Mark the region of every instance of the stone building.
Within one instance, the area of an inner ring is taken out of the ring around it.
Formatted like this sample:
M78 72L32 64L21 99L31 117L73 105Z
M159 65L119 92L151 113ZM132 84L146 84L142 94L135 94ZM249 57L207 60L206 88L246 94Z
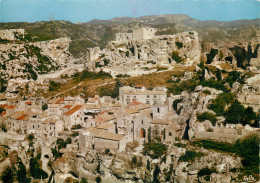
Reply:
M136 101L136 102L145 103L150 105L154 105L158 103L162 103L166 101L167 97L167 92L166 94L167 89L165 90L160 90L157 88L152 89L154 90L148 90L144 87L146 86L138 85L134 87L128 87L130 86L125 87L121 87L119 90L119 98L123 105L126 105Z

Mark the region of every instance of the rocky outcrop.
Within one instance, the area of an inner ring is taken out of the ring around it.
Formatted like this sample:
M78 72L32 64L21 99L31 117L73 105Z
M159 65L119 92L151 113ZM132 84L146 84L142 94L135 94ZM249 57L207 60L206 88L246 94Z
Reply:
M190 64L194 63L199 62L201 49L198 38L198 33L191 31L189 32L184 32L179 34L173 35L154 36L153 38L149 39L134 40L120 41L111 41L104 50L101 51L98 47L89 49L88 52L89 65L93 66L93 62L96 63L96 67L102 67L102 69L111 73L112 75L121 74L138 75L147 73L156 71L158 67L163 67L170 68L177 62L182 62L182 60L184 64Z
M69 51L69 45L71 41L69 38L62 38L53 40L37 42L30 43L24 39L24 30L1 30L0 35L2 40L0 43L0 66L1 88L4 82L2 82L14 78L21 78L30 80L31 79L36 80L39 74L45 74L53 72L60 68L66 67L68 63L73 63L74 59L71 55ZM8 40L14 40L13 42L11 41L4 42L3 39Z

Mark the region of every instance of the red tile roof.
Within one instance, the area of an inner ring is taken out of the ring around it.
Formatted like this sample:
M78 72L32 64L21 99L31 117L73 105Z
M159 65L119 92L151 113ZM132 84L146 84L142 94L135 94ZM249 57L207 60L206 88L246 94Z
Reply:
M7 104L2 104L4 105L0 105L0 108L6 109L8 106Z
M17 106L13 105L11 105L6 108L8 109L13 109Z
M17 120L21 120L26 119L24 118L28 115L25 114L22 114L21 116L17 118Z
M64 99L65 98L61 98L57 100L56 103L57 104L63 103Z
M6 111L2 111L2 114L1 112L0 116L2 116L6 115Z
M29 105L33 104L33 102L25 102L25 104Z
M65 115L69 116L73 114L77 111L83 107L83 105L77 105L70 110L63 115Z
M65 105L64 108L67 108L69 109L73 106L71 105Z
M143 85L136 85L135 87L141 88L145 86Z

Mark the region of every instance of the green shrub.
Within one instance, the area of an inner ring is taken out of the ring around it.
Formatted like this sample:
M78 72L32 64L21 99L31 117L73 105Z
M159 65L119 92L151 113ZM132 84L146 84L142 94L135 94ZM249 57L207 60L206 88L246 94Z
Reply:
M182 61L184 60L180 57L178 52L177 51L173 51L172 54L172 59L176 61L178 63L184 62Z
M135 156L133 156L131 162L132 167L133 166L137 165L137 157Z
M178 143L174 143L174 145L178 147L185 148L187 145L186 144Z
M212 92L208 90L204 90L204 91L201 92L205 94L207 95L210 95L211 93Z
M167 153L167 146L165 144L154 142L153 141L151 142L146 143L145 142L143 151L146 155L147 154L153 158L154 159L159 158L163 155Z
M71 130L82 129L82 126L79 124L75 124L77 125L73 125L71 129Z
M218 81L210 79L210 80L205 81L205 80L200 82L200 86L201 85L205 87L205 86L207 87L214 88L218 90L223 90L221 91L228 93L226 92L230 92L229 91L224 84L224 82L222 81Z
M12 183L14 180L14 173L13 169L9 166L6 166L8 167L4 167L6 168L2 171L1 178L4 183Z
M79 132L78 131L74 131L70 136L74 137L79 136Z
M226 78L226 82L228 82L230 86L231 87L232 87L234 82L235 82L239 79L240 75L240 72L234 71L228 73L228 77Z
M205 168L201 168L203 169L199 170L198 175L199 177L207 175L211 175L213 173L217 173L216 169L215 168L211 168L211 169L207 167Z
M210 103L208 107L211 111L212 109L217 115L218 116L224 115L224 110L227 105L231 103L234 99L234 98L233 94L229 93L222 93L218 95L216 99L213 100L211 104Z
M202 121L209 120L212 124L214 127L217 121L216 117L217 116L213 114L208 112L205 112L201 114L198 113L197 115L197 119L202 122Z
M196 158L202 157L204 154L200 152L191 151L187 150L184 155L181 156L178 161L181 162L194 162Z
M38 154L35 158L31 158L30 161L30 173L33 178L38 179L46 179L48 176L48 174L40 168L40 165L38 161L40 160L41 154Z
M175 101L174 99L172 106L175 111L177 111L177 107L178 103L179 103L183 101L183 99L176 99Z
M194 80L187 80L189 81L184 81L180 83L176 83L171 86L172 87L167 87L168 89L168 93L173 93L171 94L178 95L182 93L182 92L186 90L191 91L195 91L193 90L197 87L195 86L198 86L198 82Z
M49 86L49 91L57 91L62 85L62 84L54 81L50 81Z
M179 49L183 47L183 43L177 41L176 43L175 41L175 43L178 48Z
M84 70L80 73L78 73L74 74L74 77L77 82L84 81L82 80L88 79L92 79L107 78L111 78L113 77L109 74L102 71L101 71L97 73L95 72L91 72L87 69Z
M227 123L236 124L240 124L247 125L245 124L253 125L253 126L255 125L251 123L251 121L255 121L253 122L256 123L256 114L251 107L245 108L244 107L239 101L235 100L235 102L231 104L231 105L227 110L224 115L226 119L225 122Z
M213 60L218 53L218 49L211 49L210 53L205 55L207 56L207 59L206 64L211 64Z

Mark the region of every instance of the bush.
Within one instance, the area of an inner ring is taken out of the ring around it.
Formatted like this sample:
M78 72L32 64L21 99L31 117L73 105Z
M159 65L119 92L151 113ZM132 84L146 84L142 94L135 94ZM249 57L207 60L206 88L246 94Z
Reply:
M132 167L133 166L137 165L137 157L135 156L133 156L131 162Z
M78 131L74 131L70 136L74 137L79 136L79 132Z
M222 90L224 92L228 93L229 91L224 84L224 82L222 81L218 81L212 79L205 81L205 80L200 82L200 86L201 85L205 87L205 86L207 87L214 88L218 90Z
M146 144L145 142L143 151L146 155L147 154L153 158L154 159L160 158L163 155L167 153L167 146L165 144L153 142L149 142L147 143Z
M39 153L35 158L31 158L30 161L30 173L33 178L38 179L46 179L48 176L48 174L40 168L40 165L38 161L39 161L41 156Z
M178 161L181 162L194 162L196 158L202 157L203 155L203 153L199 152L198 153L194 151L191 151L187 150L184 155L181 156Z
M134 142L130 142L126 143L126 151L129 152L133 152L135 148L139 146L139 142L137 141L132 141Z
M179 103L183 101L183 99L176 99L175 101L174 99L172 106L175 111L177 111L177 107L178 103Z
M237 124L241 124L245 125L248 124L253 125L256 123L256 114L251 107L245 108L244 107L239 101L235 100L235 102L231 104L231 105L225 113L224 115L226 119L225 121L226 123ZM251 121L254 121L254 123L252 124Z
M6 166L8 167L4 167L6 168L2 171L1 178L4 183L12 183L14 179L14 173L11 167L10 166Z
M177 41L176 43L175 41L175 43L178 48L179 49L183 47L183 43Z
M75 124L77 125L73 125L71 129L71 130L82 129L82 126L79 124Z
M207 175L211 175L213 173L217 173L216 169L215 168L211 168L211 169L207 167L205 168L201 168L203 169L199 170L198 175L199 177Z
M54 81L50 81L49 86L49 91L56 91L60 88L62 84Z
M107 78L111 78L113 77L109 74L102 71L98 72L99 73L93 72L91 72L87 69L84 70L80 73L76 73L74 76L75 80L79 82L84 80L87 79L92 79Z
M210 53L205 55L207 56L207 59L206 64L211 64L213 60L218 53L218 49L211 49Z
M212 101L212 105L211 103L208 107L209 109L214 111L217 115L218 116L224 115L224 111L225 107L229 104L234 100L234 96L230 93L222 93L218 95L217 98Z
M226 82L228 82L230 86L231 87L232 87L234 82L235 82L239 79L240 75L240 72L234 71L228 73L228 77L226 78Z
M217 116L211 113L205 112L201 114L197 114L197 119L202 122L202 121L209 120L212 124L214 127L217 121L216 117Z
M195 91L193 90L197 87L195 86L198 86L198 82L193 80L187 80L189 81L184 81L180 83L176 83L171 86L172 87L167 87L169 93L171 93L175 95L179 95L180 94L184 91L186 90L191 91Z
M178 52L177 51L173 51L172 54L172 59L176 61L178 63L184 62L182 61L184 60L180 57Z

